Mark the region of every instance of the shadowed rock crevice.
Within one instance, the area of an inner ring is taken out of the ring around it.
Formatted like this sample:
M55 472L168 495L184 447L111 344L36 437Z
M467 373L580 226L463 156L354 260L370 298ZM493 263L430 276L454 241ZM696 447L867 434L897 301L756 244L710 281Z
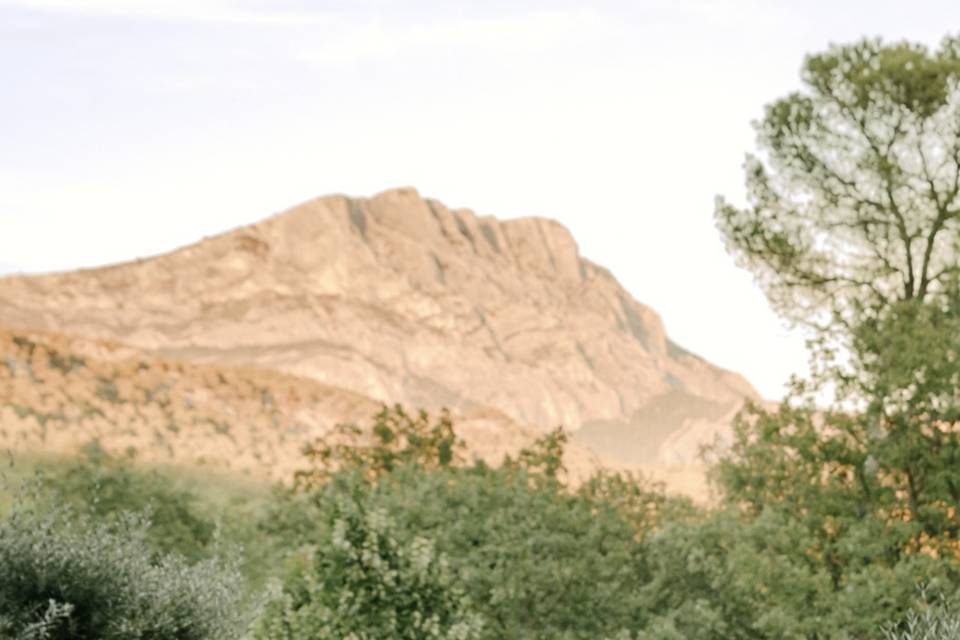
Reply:
M463 219L461 214L455 211L452 214L458 229L463 236L468 240L475 251L476 251L475 238Z
M581 342L577 340L576 347L578 352L580 356L587 365L591 371L595 371L596 368L592 360L586 352Z
M487 241L497 254L502 253L499 241L493 228L489 223L481 222L478 226Z
M623 315L625 327L636 340L648 351L652 349L652 345L648 333L646 325L643 320L633 307L629 301L621 294L618 298Z
M558 267L556 258L550 244L544 231L543 225L538 224L537 227L538 233L545 251L547 255L553 272L558 272Z
M436 266L437 278L438 282L443 285L447 284L446 273L446 268L442 261L436 253L431 253L432 258Z
M360 203L352 198L346 197L349 218L352 225L360 234L363 239L367 241L367 219L366 214Z
M445 238L449 239L449 235L446 226L441 218L441 214L437 207L437 203L431 199L427 199L425 202L437 226Z

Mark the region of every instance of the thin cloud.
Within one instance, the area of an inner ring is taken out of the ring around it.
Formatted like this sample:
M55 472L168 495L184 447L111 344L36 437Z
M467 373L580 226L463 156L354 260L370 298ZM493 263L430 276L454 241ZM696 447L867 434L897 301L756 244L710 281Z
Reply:
M301 48L296 56L304 62L319 66L339 66L365 60L392 57L403 53L434 49L450 49L457 48L482 49L509 53L539 51L602 33L610 34L617 26L590 11L567 11L563 12L541 12L493 18L443 21L424 25L403 25L379 23L352 25L345 29L337 30L321 41Z
M0 0L0 8L8 7L56 13L105 16L125 18L214 23L259 26L297 26L326 23L327 19L314 13L275 10L266 7L254 8L241 7L234 2L219 0L208 0L204 2L184 0L166 0L159 2L152 0Z

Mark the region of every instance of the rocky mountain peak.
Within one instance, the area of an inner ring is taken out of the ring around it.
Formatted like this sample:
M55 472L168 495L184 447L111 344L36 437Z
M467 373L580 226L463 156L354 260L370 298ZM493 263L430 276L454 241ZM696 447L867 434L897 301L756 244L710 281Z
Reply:
M631 296L608 271L583 258L571 233L558 222L538 217L503 221L421 197L414 188L400 188L362 199L338 195L314 199L267 219L160 256L105 268L60 274L0 278L0 324L108 339L175 359L270 369L346 389L378 401L463 411L489 406L517 423L543 430L560 425L583 432L601 450L609 433L633 433L638 457L655 459L670 436L689 426L682 407L702 401L696 419L711 420L757 394L744 379L695 357L668 340L661 317ZM673 409L659 414L648 411L666 398Z

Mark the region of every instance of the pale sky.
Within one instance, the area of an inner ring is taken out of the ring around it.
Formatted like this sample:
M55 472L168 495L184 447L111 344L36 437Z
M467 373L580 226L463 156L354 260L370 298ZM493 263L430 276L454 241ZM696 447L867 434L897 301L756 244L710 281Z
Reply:
M868 35L936 44L951 26L960 29L960 3L954 1L642 0L616 2L280 0L0 0L0 273L73 269L152 255L264 217L315 196L338 192L362 196L411 184L423 195L500 218L547 215L570 227L584 256L610 269L633 295L662 314L670 337L685 347L746 376L766 397L779 398L788 375L807 366L802 336L784 327L748 275L725 252L712 218L715 195L743 202L742 157L755 146L751 123L768 102L798 87L803 54Z

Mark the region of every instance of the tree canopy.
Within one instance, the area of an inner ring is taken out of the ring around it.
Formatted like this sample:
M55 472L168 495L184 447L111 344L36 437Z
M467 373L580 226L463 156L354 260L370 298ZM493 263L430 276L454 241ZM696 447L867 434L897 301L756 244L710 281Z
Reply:
M715 218L733 256L754 274L781 316L813 329L817 345L812 385L798 384L776 411L752 407L738 417L731 446L720 453L713 474L728 501L751 523L775 514L806 532L806 554L830 576L829 588L840 597L868 566L876 581L905 586L905 575L936 582L947 592L960 584L960 485L954 476L960 457L960 77L960 38L946 38L936 52L915 44L865 40L806 57L802 72L804 89L772 102L757 125L760 154L746 158L748 206L739 209L719 197ZM838 402L825 408L805 391L821 389L824 382L834 383ZM836 346L848 356L842 365L831 358Z
M857 310L880 309L901 300L927 300L943 292L957 275L960 236L960 37L947 37L936 52L914 43L885 44L877 38L837 47L807 57L802 68L803 89L772 102L756 125L760 155L748 155L745 164L749 204L738 208L719 196L716 208L717 224L735 258L756 275L776 310L789 319L822 329L848 326Z

